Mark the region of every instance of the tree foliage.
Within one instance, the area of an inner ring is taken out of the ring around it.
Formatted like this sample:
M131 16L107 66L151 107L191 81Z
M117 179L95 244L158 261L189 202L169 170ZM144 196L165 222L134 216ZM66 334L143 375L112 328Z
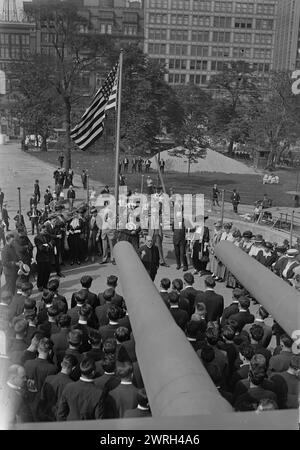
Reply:
M242 60L237 62L232 62L221 72L212 77L210 81L209 88L214 90L216 94L210 113L210 134L215 139L225 139L229 142L228 149L228 153L232 155L234 142L244 142L248 135L248 129L246 117L250 106L259 102L261 95L258 85L258 80L252 71L247 67Z
M249 121L249 128L250 130L249 141L255 145L269 150L268 165L276 165L283 153L289 150L291 145L295 143L300 137L300 129L299 125L300 113L300 98L292 93L292 80L287 72L274 72L271 77L270 90L268 97L256 105L255 111L252 115Z
M64 111L64 119L66 130L66 168L68 169L71 165L71 142L70 137L72 109L80 99L83 93L78 87L81 75L85 72L99 69L99 59L109 54L112 45L110 37L92 33L90 25L88 21L80 11L78 6L71 0L67 0L63 2L57 0L50 3L33 3L26 8L27 16L40 27L51 36L51 43L52 55L47 57L47 61L44 61L43 68L39 66L40 71L45 70L48 72L48 84L54 88L63 105Z
M142 154L152 152L157 142L157 136L161 134L163 128L167 128L171 132L181 125L183 112L172 88L165 82L164 77L165 71L163 67L146 56L138 46L134 45L129 45L124 51L123 81L122 86L121 129L121 142L128 148L134 149L136 154Z
M181 125L174 134L175 142L178 147L176 149L173 154L177 156L187 158L188 162L188 173L190 173L190 167L192 163L198 162L199 159L205 157L209 143L207 131L208 121L208 114L211 104L211 99L209 95L197 86L193 85L180 86L176 91L178 101L181 106L183 114Z

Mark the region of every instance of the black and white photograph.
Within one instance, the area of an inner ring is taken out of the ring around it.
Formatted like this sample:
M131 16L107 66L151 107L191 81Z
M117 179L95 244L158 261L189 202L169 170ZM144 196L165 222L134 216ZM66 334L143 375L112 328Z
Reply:
M90 431L89 447L204 446L204 430L300 430L300 0L0 0L0 430L10 430L21 441L22 431ZM72 445L82 448L83 443L73 434Z

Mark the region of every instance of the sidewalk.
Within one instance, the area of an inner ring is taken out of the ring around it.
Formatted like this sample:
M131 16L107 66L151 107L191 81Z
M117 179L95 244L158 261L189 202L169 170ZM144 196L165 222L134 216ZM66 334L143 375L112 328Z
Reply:
M10 218L10 228L15 229L13 218L16 214L19 208L18 191L17 187L21 187L21 205L22 213L24 217L26 225L29 229L30 223L27 214L29 210L29 200L33 192L33 186L36 179L39 180L41 195L40 209L44 207L43 197L46 189L49 184L53 191L54 187L53 171L58 167L41 161L30 154L22 151L20 143L16 142L12 142L4 145L0 145L0 186L5 195L4 199L7 203L7 206ZM75 205L86 200L87 196L87 191L83 189L80 175L74 173L74 185L76 193ZM90 189L93 185L98 193L103 188L103 184L90 179ZM66 198L67 190L64 190Z

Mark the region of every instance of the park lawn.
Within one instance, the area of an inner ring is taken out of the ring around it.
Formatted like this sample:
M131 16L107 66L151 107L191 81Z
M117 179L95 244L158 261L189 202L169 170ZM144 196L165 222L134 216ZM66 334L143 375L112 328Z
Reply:
M299 169L281 169L276 171L280 179L280 185L262 185L262 175L230 174L211 172L194 173L188 176L186 173L170 172L164 174L164 181L167 191L170 187L174 187L174 191L182 194L187 193L202 193L210 199L213 185L217 184L220 189L226 189L225 200L230 201L231 191L235 188L239 191L241 198L241 203L246 204L254 204L255 201L263 198L264 193L268 194L269 198L273 199L273 206L294 206L293 197L285 192L296 190L297 180L297 173L299 176ZM100 182L104 185L108 185L112 187L114 184L114 167L115 163L114 154L99 154L95 152L72 151L72 168L77 174L81 173L82 169L87 169L90 176L92 187L92 180ZM51 164L55 167L58 167L58 156L60 152L52 150L47 152L30 152L31 155ZM133 174L129 173L125 175L128 188L141 190L141 174ZM150 175L153 179L156 185L158 182L157 172L151 170ZM145 188L147 174L144 174L144 190Z

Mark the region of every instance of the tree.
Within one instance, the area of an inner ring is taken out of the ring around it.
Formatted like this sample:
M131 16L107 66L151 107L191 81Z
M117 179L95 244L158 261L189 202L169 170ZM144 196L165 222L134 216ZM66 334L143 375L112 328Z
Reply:
M255 112L249 121L250 133L249 139L253 144L269 150L269 154L267 164L269 166L276 166L284 152L288 151L293 143L295 143L300 136L299 122L300 114L300 102L299 97L292 94L292 82L288 72L274 72L271 77L270 92L267 98L256 106Z
M43 55L33 55L25 61L14 63L11 67L10 78L12 83L11 104L11 111L19 120L20 125L25 129L28 134L40 135L42 137L41 150L47 151L47 139L50 135L57 121L63 112L61 99L57 96L54 88L48 81L48 72L46 71L47 63L47 58Z
M209 142L207 134L208 114L211 102L211 99L209 95L198 87L194 85L188 85L177 88L176 92L178 100L183 112L183 119L175 134L175 143L179 146L174 152L174 156L187 157L188 163L188 174L190 174L190 170L191 164L197 162L200 158L204 158L206 155Z
M48 82L55 90L57 95L62 102L64 110L64 117L66 132L66 155L65 162L67 171L71 166L71 143L70 134L71 126L72 108L79 100L84 93L78 89L78 84L82 73L96 70L100 70L99 62L99 58L108 55L111 48L111 40L106 36L91 33L92 30L88 21L81 13L78 6L71 0L66 0L62 2L55 0L49 3L38 3L27 4L26 11L28 17L37 24L40 28L51 36L51 40L52 56L48 57L44 67L48 72Z
M209 88L215 90L220 96L214 100L210 113L210 134L214 139L219 138L226 138L228 142L228 154L232 155L235 142L243 142L248 133L247 121L245 119L249 106L258 103L260 98L260 92L258 88L258 82L254 74L243 61L232 62L225 67L223 71L212 77L209 84Z
M157 136L161 134L163 128L165 127L171 132L177 128L181 123L182 119L182 111L173 90L164 80L165 69L159 64L149 58L142 51L137 45L130 45L124 49L123 81L122 85L121 120L121 143L126 147L132 148L136 154L145 154L153 151L157 143Z

